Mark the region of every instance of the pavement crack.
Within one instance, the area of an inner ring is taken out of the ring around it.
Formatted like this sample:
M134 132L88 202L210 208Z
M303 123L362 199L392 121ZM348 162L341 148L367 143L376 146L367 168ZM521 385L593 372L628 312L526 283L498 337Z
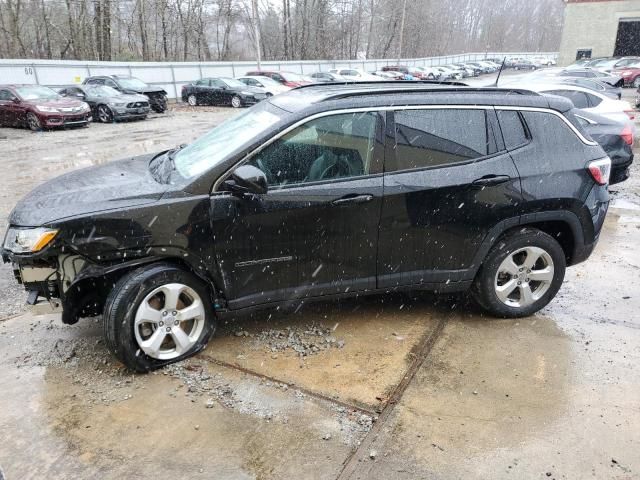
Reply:
M368 458L371 450L392 413L395 407L400 401L404 393L413 380L416 373L426 360L436 342L442 333L447 322L447 317L442 317L438 322L435 328L423 337L410 354L412 361L402 379L391 394L383 409L379 414L378 419L359 445L351 453L345 460L342 468L335 480L346 480L352 477L361 462Z

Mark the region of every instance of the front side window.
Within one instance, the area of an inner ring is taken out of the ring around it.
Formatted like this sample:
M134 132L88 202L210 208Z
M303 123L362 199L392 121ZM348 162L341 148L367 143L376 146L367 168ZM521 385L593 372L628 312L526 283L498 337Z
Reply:
M366 175L372 171L372 165L377 116L377 112L359 112L327 116L312 120L296 128L279 139L254 156L249 163L264 172L270 188L280 188L291 185Z
M386 170L402 170L443 166L450 164L467 161L486 156L496 152L495 142L488 126L485 109L426 109L424 110L404 110L395 112L396 156L396 165Z

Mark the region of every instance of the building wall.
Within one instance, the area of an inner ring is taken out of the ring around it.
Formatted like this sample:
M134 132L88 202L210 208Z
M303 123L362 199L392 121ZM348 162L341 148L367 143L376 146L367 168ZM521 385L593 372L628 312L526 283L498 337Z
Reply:
M579 49L592 49L592 58L612 56L614 51L619 20L623 18L640 18L640 0L566 0L564 24L558 64L564 66L575 61L576 53Z

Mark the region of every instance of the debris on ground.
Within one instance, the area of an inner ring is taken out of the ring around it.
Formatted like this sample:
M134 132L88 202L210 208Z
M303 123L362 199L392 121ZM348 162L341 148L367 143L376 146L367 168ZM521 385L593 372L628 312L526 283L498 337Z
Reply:
M275 355L280 352L293 351L297 353L301 357L313 355L332 348L344 348L346 341L337 339L334 334L334 330L317 324L313 324L302 327L289 326L284 329L274 329L264 330L257 334L250 334L243 330L235 331L234 336L253 337L255 344L258 348L265 346L267 351Z

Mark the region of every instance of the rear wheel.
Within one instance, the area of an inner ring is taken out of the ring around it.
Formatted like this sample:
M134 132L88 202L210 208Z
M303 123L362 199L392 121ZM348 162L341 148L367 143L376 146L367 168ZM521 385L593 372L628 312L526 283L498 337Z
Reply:
M113 121L113 115L111 111L108 106L104 105L100 105L98 108L97 113L98 120L103 123L112 123Z
M124 276L115 286L106 300L103 316L103 325L106 344L113 354L129 368L135 371L144 372L156 369L170 363L180 361L202 350L215 330L216 323L208 288L194 275L175 266L167 264L155 264L140 268Z
M31 112L29 112L26 117L27 121L27 125L31 131L40 131L42 130L42 126L38 116Z
M236 95L237 96L233 96L231 100L231 106L234 108L238 108L242 106L242 102L240 97Z
M475 280L472 292L474 297L481 307L490 313L499 317L519 317L531 315L545 306L553 299L562 284L566 267L566 260L562 248L554 238L543 232L536 229L525 228L504 236L488 254Z
M192 94L187 97L187 101L190 106L196 106L198 105L197 98L194 94Z

